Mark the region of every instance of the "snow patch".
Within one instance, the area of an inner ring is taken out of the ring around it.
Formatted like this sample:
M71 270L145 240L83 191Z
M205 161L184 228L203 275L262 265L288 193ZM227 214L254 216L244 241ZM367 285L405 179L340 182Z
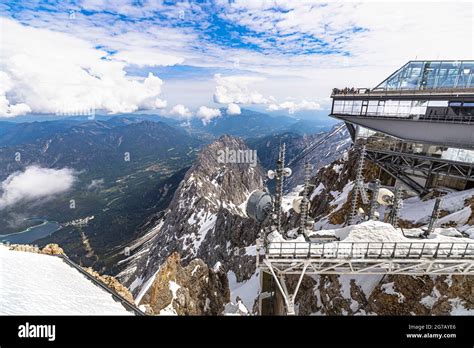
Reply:
M75 269L66 264L61 258L47 255L16 251L12 251L5 247L0 245L0 315L132 315L120 303L115 301L109 293L97 286Z

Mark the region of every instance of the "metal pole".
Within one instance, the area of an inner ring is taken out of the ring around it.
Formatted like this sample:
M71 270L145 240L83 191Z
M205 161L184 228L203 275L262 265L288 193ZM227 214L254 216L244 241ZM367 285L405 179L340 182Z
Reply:
M434 206L427 230L425 234L427 236L432 233L434 229L439 218L440 213L441 209L441 204L442 200L439 196L435 201Z
M300 207L300 227L298 232L301 234L305 234L306 228L307 228L308 216L308 211L309 201L308 197L309 191L309 186L310 178L312 167L310 163L306 162L304 167L305 171L304 185L303 196Z
M391 217L391 223L395 228L398 226L398 222L401 208L402 204L402 188L401 186L397 186L395 194Z
M276 183L275 192L274 213L276 216L276 221L277 231L281 234L281 213L283 190L283 186L284 174L283 174L285 158L285 142L280 146L279 153L279 157L277 163L276 173L275 178Z
M356 176L353 191L352 189L351 209L349 219L349 225L352 225L356 223L357 212L357 208L358 196L361 190L363 190L364 180L363 174L364 164L366 152L366 147L367 146L363 145L360 152L357 169L356 170Z
M378 207L378 203L377 200L380 188L380 180L378 179L376 179L373 186L372 194L372 198L369 211L368 218L370 220L374 218L374 216L375 212Z

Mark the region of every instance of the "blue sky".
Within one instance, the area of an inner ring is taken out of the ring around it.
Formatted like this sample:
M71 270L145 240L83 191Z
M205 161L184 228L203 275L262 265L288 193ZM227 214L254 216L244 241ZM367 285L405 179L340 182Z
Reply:
M328 110L330 90L334 87L354 86L372 87L410 59L473 59L473 3L468 1L440 2L322 1L313 0L283 1L278 0L128 1L85 0L81 1L12 1L0 5L2 40L0 79L4 86L0 91L0 116L9 117L29 112L50 113L59 110L72 110L89 107L111 113L147 111L184 119L197 114L205 120L219 116L215 109L232 107L234 113L239 107L254 108L272 113L295 115L312 113L322 115Z

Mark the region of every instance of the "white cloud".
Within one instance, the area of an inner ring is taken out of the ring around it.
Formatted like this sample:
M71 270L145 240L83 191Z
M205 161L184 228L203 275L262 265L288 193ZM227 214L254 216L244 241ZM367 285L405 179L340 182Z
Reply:
M0 52L0 71L2 71L2 80L8 79L10 82L7 88L4 87L0 94L0 116L10 116L28 111L53 113L58 112L69 113L79 110L89 109L104 110L111 113L132 112L137 110L163 108L167 103L159 98L163 83L161 79L151 73L144 79L131 78L126 75L124 62L110 59L107 52L96 48L91 43L68 34L25 26L6 18L0 18L3 33L2 48Z
M178 105L173 106L173 108L167 113L172 116L177 116L181 118L190 118L192 115L191 111L185 106L181 104L176 104Z
M48 198L68 191L73 185L76 179L74 170L68 168L56 169L43 168L36 166L29 166L22 172L16 172L8 176L1 184L0 210L20 202L25 202L32 201L43 198Z
M97 11L86 15L77 10L74 22L66 16L71 6L67 2L55 4L55 11L38 11L36 7L25 3L25 10L10 9L20 21L39 28L49 28L91 44L87 47L104 59L99 63L116 63L135 66L182 64L201 68L221 69L231 75L265 76L265 80L251 82L242 90L223 84L215 91L214 100L220 103L279 104L272 101L261 103L271 95L282 101L292 98L321 101L328 96L332 88L351 86L372 87L410 59L471 59L474 55L474 19L472 2L466 1L340 1L300 0L296 1L274 0L237 1L216 0L217 6L202 5L198 2L178 2L171 6L155 1L141 2L136 6L127 1L107 1L89 0L74 7L78 10L82 7ZM33 56L62 57L52 61L62 60L68 61L70 56L83 58L79 50L69 49L77 45L66 42L63 46L73 53L56 49L49 53L55 40L38 40L38 35L30 35L31 39L19 39L3 26L1 33L5 32L5 42L18 40L19 46L33 48L30 56L46 42L45 49ZM176 87L169 93L168 84L163 92L172 105L182 102L182 89L193 90L193 102L186 100L188 107L196 107L209 101L200 88L204 80L191 77L173 81ZM214 24L214 15L232 26L238 25L247 28L235 37L244 43L235 47L224 45L202 32ZM15 75L5 70L14 79L15 87L8 95L8 105L25 104L38 111L37 105L29 104L31 100L55 100L55 89L51 93L43 87L38 87L29 101L23 97ZM141 107L139 102L127 102L123 104ZM173 20L184 20L188 25L181 25ZM61 69L61 75L67 76L68 69ZM86 74L96 75L86 67ZM33 58L36 67L42 66ZM45 92L45 98L36 98ZM113 99L121 100L122 96Z
M266 82L266 78L236 75L223 77L221 74L215 74L214 79L217 84L215 91L214 98L215 102L220 103L228 103L227 113L231 115L242 113L238 104L254 104L267 105L267 111L287 110L291 114L303 110L322 110L320 103L313 101L303 100L299 102L291 101L285 101L280 103L272 96L267 97L257 91L254 85L258 83ZM279 88L284 87L286 81L279 81ZM267 89L268 85L262 84L261 88ZM271 82L275 86L275 80ZM285 88L284 93L288 93Z
M228 115L237 115L241 114L241 110L239 106L240 105L238 105L234 103L230 103L228 106L226 111Z
M227 104L233 103L244 104L266 104L270 101L257 91L250 88L252 84L266 80L261 77L239 75L227 76L223 76L220 74L215 74L214 79L217 84L214 95L214 100L216 103Z
M13 117L25 113L30 112L31 108L26 104L22 103L14 104L10 104L10 102L5 95L12 89L12 83L10 77L4 72L0 71L0 116L9 117Z
M304 100L300 102L288 101L286 101L279 104L270 104L267 109L270 111L285 110L287 110L289 114L293 114L296 112L303 110L322 110L322 108L320 104L316 102Z
M209 123L211 119L221 116L221 113L219 109L209 108L205 106L201 106L198 110L197 114L196 114L202 121L204 125L208 124Z

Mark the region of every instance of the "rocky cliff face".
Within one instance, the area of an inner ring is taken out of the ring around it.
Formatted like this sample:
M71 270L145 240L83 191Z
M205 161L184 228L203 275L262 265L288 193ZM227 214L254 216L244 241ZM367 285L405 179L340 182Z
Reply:
M220 270L215 271L211 269L200 259L193 259L187 266L183 267L178 253L175 252L162 264L149 289L140 301L140 305L144 305L146 309L147 314L155 315L159 314L178 315L217 315L221 314L225 306L230 300L230 295L226 273Z
M346 275L325 275L314 277L307 277L302 284L300 292L297 297L299 315L434 315L472 315L474 308L474 277L464 276L409 276L389 275L385 276L371 275L352 276ZM297 278L289 282L291 288L296 285Z
M261 168L248 163L223 163L220 151L245 151L249 149L240 139L224 136L203 150L195 163L189 170L176 192L166 213L161 217L152 217L144 226L143 237L131 247L131 256L123 262L124 269L118 276L130 289L134 295L141 295L143 304L148 302L155 314L163 302L146 290L154 279L159 282L149 289L162 289L158 279L166 259L176 251L186 274L188 266L197 262L212 268L219 262L222 266L222 273L231 272L238 282L247 279L255 272L254 244L259 228L253 221L245 216L245 202L252 191L263 187L263 174ZM193 278L176 275L179 287L191 289L193 283L187 281ZM201 306L204 302L195 300L193 309L189 313L209 313ZM188 313L181 305L177 312ZM180 275L183 271L178 268ZM216 309L210 311L215 314ZM184 281L185 285L178 282Z

